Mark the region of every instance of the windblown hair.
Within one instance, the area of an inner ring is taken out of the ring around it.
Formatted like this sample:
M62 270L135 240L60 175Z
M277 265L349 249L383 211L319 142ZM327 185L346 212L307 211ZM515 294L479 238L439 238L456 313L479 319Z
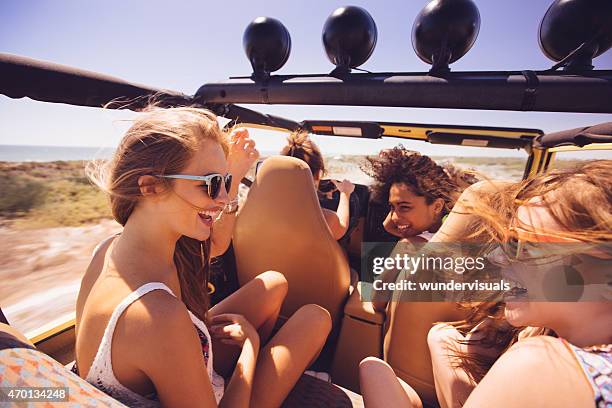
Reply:
M478 180L477 179L451 165L446 165L447 169L439 165L429 157L407 149L401 145L381 151L379 156L370 156L361 169L375 180L372 190L374 200L382 205L387 203L391 186L397 183L402 183L409 187L414 194L425 197L427 204L432 204L436 199L443 198L444 204L443 215L450 212L463 189Z
M517 211L520 206L532 206L545 207L559 226L553 231L543 231L560 237L574 239L589 243L604 243L612 240L612 160L594 160L581 163L575 166L551 171L547 174L513 184L502 185L493 192L477 193L477 198L466 206L467 211L477 217L478 221L471 230L468 239L476 239L480 242L507 242L512 236L511 227L515 225ZM539 202L533 202L537 198Z
M470 203L463 203L468 213L476 218L466 238L471 241L486 243L503 243L512 238L511 227L517 223L516 216L519 207L525 205L545 206L562 230L548 231L540 231L561 237L574 239L588 243L604 243L609 244L612 239L612 160L587 161L574 167L552 171L548 174L536 177L519 183L497 186L494 192L477 192L475 200ZM495 303L483 303L471 308L466 319L450 323L461 332L466 334L488 318L490 323L482 330L480 340L465 341L464 344L496 349L503 352L513 345L524 328L511 327L503 316L504 305L500 302ZM489 357L457 351L458 367L462 369L475 381L480 381L496 360ZM530 328L531 335L545 334L554 335L550 330L543 328Z
M307 132L302 131L298 131L290 134L287 139L288 143L280 152L281 155L294 157L302 160L307 163L314 177L319 177L324 175L326 171L323 157L319 148L309 137Z
M220 144L227 156L228 146L226 134L220 129L215 115L207 110L188 107L162 109L152 106L144 111L128 130L119 145L112 159L108 161L89 163L86 170L89 178L100 188L108 194L113 217L120 225L125 225L133 211L143 197L138 182L139 177L147 175L172 174L181 172L204 140L213 140ZM176 245L174 259L180 282L182 298L190 310L201 319L205 320L208 307L208 285L210 241L202 242L182 235ZM166 194L172 187L173 181L160 177L158 181Z

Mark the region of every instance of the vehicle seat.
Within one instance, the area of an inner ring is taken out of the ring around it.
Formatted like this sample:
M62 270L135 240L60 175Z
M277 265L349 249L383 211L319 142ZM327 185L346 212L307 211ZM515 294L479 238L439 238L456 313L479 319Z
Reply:
M264 271L274 270L283 274L288 282L288 294L280 315L286 318L303 305L313 303L326 308L330 313L335 327L339 325L344 304L349 295L350 273L348 262L342 249L332 236L323 217L310 170L306 163L293 157L273 156L264 161L249 192L245 203L238 214L233 235L233 245L236 257L238 280L241 286Z
M394 370L397 376L414 388L424 403L437 406L431 359L427 341L428 332L435 323L439 322L456 321L465 318L465 311L461 310L456 303L446 302L422 302L396 301L387 305L387 330L384 337L383 348L384 359Z

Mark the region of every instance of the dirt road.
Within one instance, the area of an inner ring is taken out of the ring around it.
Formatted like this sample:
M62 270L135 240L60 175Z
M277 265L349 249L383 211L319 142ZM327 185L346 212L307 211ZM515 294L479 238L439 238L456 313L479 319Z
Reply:
M74 310L74 305L80 284L80 280L90 260L92 252L96 245L105 238L119 231L122 227L112 220L105 220L93 225L78 227L66 227L30 230L17 230L4 226L0 227L0 305L11 324L25 332L29 331Z

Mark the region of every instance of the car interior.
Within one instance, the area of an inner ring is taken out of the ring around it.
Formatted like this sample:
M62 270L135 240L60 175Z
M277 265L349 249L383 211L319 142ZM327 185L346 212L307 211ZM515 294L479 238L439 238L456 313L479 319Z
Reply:
M258 112L239 104L273 104L484 109L524 111L612 113L612 70L588 69L565 54L557 60L570 67L565 70L494 72L447 72L448 64L432 64L432 71L421 73L366 73L350 71L357 66L340 65L330 74L273 75L270 64L259 65L252 54L253 75L203 85L193 96L134 84L113 77L20 56L0 54L0 93L12 98L28 98L53 103L137 110L144 108L153 94L160 106L200 106L230 120L227 129L235 126L291 132L302 131L321 136L342 136L349 141L359 139L412 140L435 145L514 149L525 153L524 179L547 172L554 165L555 155L565 151L612 150L612 122L547 134L540 129L436 124L317 120L298 121ZM359 362L370 355L386 360L401 379L413 386L427 407L438 407L427 340L427 333L435 322L459 320L465 314L455 303L415 302L390 302L385 313L375 311L371 303L361 298L370 283L361 268L362 243L397 241L381 227L389 208L373 201L367 185L357 184L350 202L350 223L348 232L338 242L330 235L320 208L336 209L339 193L322 194L316 190L307 164L292 157L270 156L259 165L253 180L242 180L249 192L237 215L231 248L220 257L211 261L212 304L216 303L265 270L281 271L289 283L289 292L281 311L281 321L304 304L315 303L329 310L334 327L325 348L311 369L330 373L332 384L304 375L285 402L285 407L363 407L359 391ZM17 380L32 377L30 384L46 384L51 379L84 392L82 405L87 405L86 397L116 407L121 405L62 368L74 361L75 333L74 315L56 316L50 310L47 324L27 334L12 328L0 308L0 354L20 350L40 363L19 363L16 355L12 357ZM329 180L321 180L321 191L332 191ZM590 54L591 59L610 48L611 43ZM547 36L560 35L547 32L541 34L544 45L552 41ZM564 23L557 21L547 14L550 27ZM560 97L574 91L575 98ZM46 371L41 368L44 364L55 367ZM123 102L108 106L119 97ZM358 279L351 282L351 270ZM436 28L447 22L437 21Z

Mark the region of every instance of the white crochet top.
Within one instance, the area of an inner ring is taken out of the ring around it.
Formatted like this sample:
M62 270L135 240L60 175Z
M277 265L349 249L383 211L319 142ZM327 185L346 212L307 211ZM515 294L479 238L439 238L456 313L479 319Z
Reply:
M104 333L96 355L86 378L87 381L117 400L131 407L159 407L160 403L155 394L143 396L127 388L118 381L113 372L111 354L111 342L116 325L119 318L128 306L141 297L154 290L163 290L176 297L169 287L160 282L151 282L143 285L126 297L114 310ZM224 393L224 379L214 371L213 364L212 341L209 333L204 323L189 311L190 317L199 335L202 345L208 372L217 403L219 402Z

